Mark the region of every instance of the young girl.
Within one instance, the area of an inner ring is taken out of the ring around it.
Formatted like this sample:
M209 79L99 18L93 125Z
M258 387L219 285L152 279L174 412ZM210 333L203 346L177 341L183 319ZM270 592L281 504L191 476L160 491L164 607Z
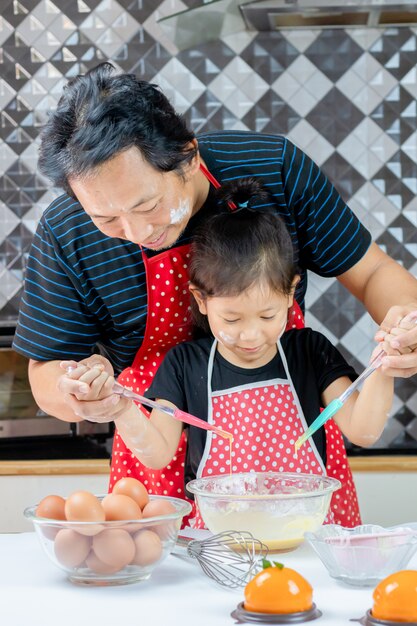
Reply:
M330 520L350 527L360 523L357 499L342 439L331 420L294 454L294 443L325 407L348 387L357 374L323 335L308 328L284 332L298 279L291 241L285 226L275 211L261 208L268 205L267 194L256 180L248 179L222 189L220 212L207 221L195 237L190 268L190 287L194 317L200 327L211 332L211 336L179 344L168 352L146 395L191 413L233 434L232 472L283 471L326 474L326 466L336 467L344 487L332 497ZM187 426L156 410L147 419L139 406L133 403L116 421L118 431L130 449L144 465L156 469L166 467L175 454L184 426L189 431L185 469L185 483L196 477L230 472L229 440L201 429ZM393 380L379 369L364 382L362 393L353 395L334 417L334 421L346 437L356 445L369 446L379 439L393 400ZM80 379L99 386L97 398L109 393L112 381L105 372L84 374ZM125 384L134 388L136 380L133 371L131 379L124 377ZM381 346L389 353L389 344L385 342ZM196 526L203 523L197 514Z

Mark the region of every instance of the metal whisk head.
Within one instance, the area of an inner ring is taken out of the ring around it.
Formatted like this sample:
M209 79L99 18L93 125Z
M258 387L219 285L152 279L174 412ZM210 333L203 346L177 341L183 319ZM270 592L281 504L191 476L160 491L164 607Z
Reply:
M253 537L251 533L244 531L225 531L207 539L190 541L187 547L187 552L189 556L197 560L205 574L221 585L231 588L241 587L247 584L256 573L262 569L262 562L268 552L267 546L257 539Z

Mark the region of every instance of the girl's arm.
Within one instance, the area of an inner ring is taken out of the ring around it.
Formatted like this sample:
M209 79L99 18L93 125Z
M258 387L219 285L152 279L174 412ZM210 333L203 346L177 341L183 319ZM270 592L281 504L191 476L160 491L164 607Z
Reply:
M370 446L375 443L382 433L392 405L394 390L394 378L388 374L393 372L381 366L364 381L361 391L353 395L339 411L335 414L334 419L346 437L356 445L364 447ZM390 333L386 333L384 340L375 349L371 357L371 361L382 348L388 357L400 355L400 351L392 347L392 342L409 332L410 328L415 328L415 316L404 316L397 327L391 329ZM323 394L323 400L326 406L332 400L340 395L350 384L350 380L346 377L342 377L330 384ZM403 348L405 353L410 352L417 346ZM382 362L383 366L386 356Z
M137 405L132 402L132 406L115 420L116 426L124 442L142 464L152 469L161 469L169 464L176 452L180 439L183 427L183 423L162 412L154 409L148 419ZM173 404L167 401L161 401L168 407L176 408Z
M339 411L332 417L343 433L353 444L363 447L368 447L372 445L378 440L382 433L392 405L394 387L393 378L386 375L379 368L364 381L361 392L353 394ZM334 399L342 394L351 383L349 377L341 377L329 385L322 395L326 407Z
M172 459L178 446L183 426L182 422L174 419L168 415L157 410L152 411L150 418L146 417L139 407L130 399L114 394L112 390L115 381L112 375L113 370L108 363L100 362L94 367L72 361L61 362L62 369L66 370L70 364L73 368L72 372L61 375L63 390L71 389L71 393L66 393L68 403L74 414L90 421L99 422L114 421L125 443L143 464L153 469L160 469L166 466ZM175 408L173 404L167 401L162 401L168 406Z

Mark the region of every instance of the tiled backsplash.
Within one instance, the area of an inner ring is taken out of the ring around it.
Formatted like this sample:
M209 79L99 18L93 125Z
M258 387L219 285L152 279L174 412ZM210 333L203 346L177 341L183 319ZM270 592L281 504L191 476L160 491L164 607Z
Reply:
M48 111L55 106L66 80L108 58L121 70L135 73L160 85L196 132L218 129L247 129L286 134L321 166L384 249L415 275L417 269L417 30L413 28L303 30L261 33L245 32L178 53L166 37L155 20L176 11L203 3L198 1L118 0L3 0L0 27L0 324L17 318L25 260L38 218L56 193L36 170L38 134ZM359 370L368 362L375 326L360 304L336 282L311 275L307 298L307 323L324 332ZM417 378L397 382L394 408L378 447L417 449Z

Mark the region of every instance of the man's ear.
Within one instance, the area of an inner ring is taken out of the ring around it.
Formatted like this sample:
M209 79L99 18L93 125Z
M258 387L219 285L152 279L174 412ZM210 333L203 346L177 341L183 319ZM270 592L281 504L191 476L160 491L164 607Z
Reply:
M206 300L205 296L203 294L194 284L190 283L189 286L189 290L196 302L199 310L201 314L206 315L207 315Z
M183 175L187 181L198 172L200 168L201 159L200 154L198 148L198 144L197 139L193 139L193 140L189 142L186 146L186 150L191 150L196 149L196 152L192 159L183 165Z
M301 278L300 275L297 274L294 278L292 282L291 289L289 296L289 301L288 308L289 308L293 305L294 301L294 296L295 290Z

